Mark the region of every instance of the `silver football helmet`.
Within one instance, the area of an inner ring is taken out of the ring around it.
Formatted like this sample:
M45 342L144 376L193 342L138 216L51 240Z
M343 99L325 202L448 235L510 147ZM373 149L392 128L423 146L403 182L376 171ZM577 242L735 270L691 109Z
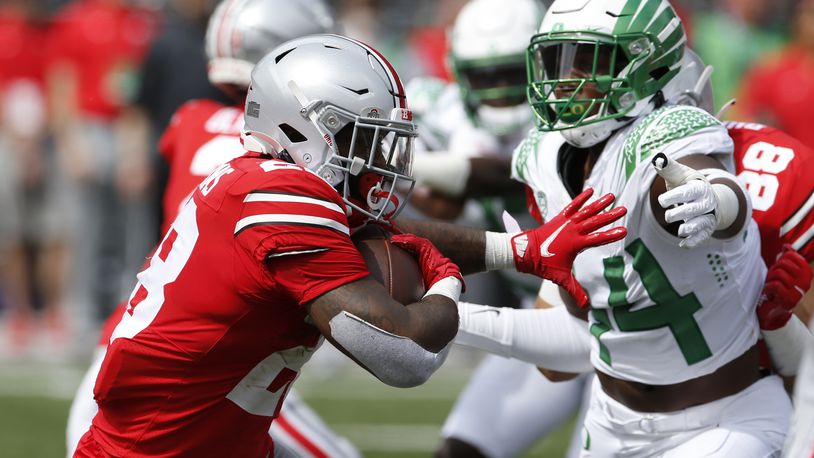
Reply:
M286 41L299 37L312 34L337 32L337 27L330 9L324 0L223 0L216 8L209 21L206 34L206 51L208 59L208 78L214 84L233 84L244 88L249 86L251 71L255 64L272 49Z
M391 218L402 208L395 193L397 187L409 193L414 183L411 174L413 140L417 135L401 81L388 61L374 49L358 41L338 35L314 35L289 41L276 48L258 63L252 73L245 108L245 127L241 137L246 150L266 153L273 157L295 163L314 172L337 189L342 184L341 194L350 208L375 220Z

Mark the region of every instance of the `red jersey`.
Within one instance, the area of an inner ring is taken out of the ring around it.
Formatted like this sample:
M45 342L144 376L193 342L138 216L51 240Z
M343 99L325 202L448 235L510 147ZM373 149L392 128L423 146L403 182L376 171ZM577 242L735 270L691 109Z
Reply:
M244 124L242 107L227 106L214 101L201 99L187 102L177 110L159 142L159 151L166 160L169 166L170 173L164 193L163 202L164 211L162 229L162 234L166 232L182 206L191 195L196 186L219 166L245 153L238 136Z
M811 175L814 168L814 152L800 142L779 130L758 124L727 122L726 125L735 145L734 153L738 177L745 185L751 197L753 206L753 217L759 225L762 245L762 256L767 265L772 265L784 244L789 243L810 262L814 261L814 210L814 180Z
M308 322L304 304L330 290L368 275L364 261L350 240L344 202L335 189L313 173L301 167L249 153L223 165L198 186L142 272L120 323L115 329L93 391L100 410L82 443L116 456L221 456L266 457L272 450L268 430L289 387L321 340L318 330Z
M53 63L69 63L77 73L78 103L81 113L107 119L113 119L125 103L136 94L137 73L156 28L156 18L151 12L116 2L93 0L78 0L71 3L56 17L51 38L51 59Z

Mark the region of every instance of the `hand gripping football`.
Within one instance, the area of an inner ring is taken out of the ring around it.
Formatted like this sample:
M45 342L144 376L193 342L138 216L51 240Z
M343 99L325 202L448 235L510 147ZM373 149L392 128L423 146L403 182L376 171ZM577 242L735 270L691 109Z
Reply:
M370 224L353 234L352 239L356 247L364 258L371 276L377 281L383 285L393 299L403 304L408 304L419 301L425 293L421 269L415 257L407 251L390 243L389 239L392 234L388 233L382 226Z

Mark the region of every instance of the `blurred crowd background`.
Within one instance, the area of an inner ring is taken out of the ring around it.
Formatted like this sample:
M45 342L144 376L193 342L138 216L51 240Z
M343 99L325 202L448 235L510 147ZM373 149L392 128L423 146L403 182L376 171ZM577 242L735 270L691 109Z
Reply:
M86 356L91 350L102 319L129 294L140 266L159 236L161 197L167 169L155 146L175 110L186 100L204 97L228 101L206 81L204 31L215 0L0 0L0 337L0 355L13 358L61 358ZM736 96L739 102L724 115L731 119L760 121L779 127L814 148L814 0L673 0L690 33L691 45L715 70L712 78L717 108ZM345 34L372 44L390 59L403 80L425 75L451 78L446 62L447 29L466 0L336 0L332 2Z

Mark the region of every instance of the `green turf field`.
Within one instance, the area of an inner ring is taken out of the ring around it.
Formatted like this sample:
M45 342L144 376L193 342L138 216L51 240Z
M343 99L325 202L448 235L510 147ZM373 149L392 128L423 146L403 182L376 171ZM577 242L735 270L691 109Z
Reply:
M306 372L295 385L304 399L338 432L344 435L360 448L365 457L429 457L439 442L440 426L468 376L472 364L457 362L443 368L424 386L407 390L387 387L356 367L343 365L326 376L322 374ZM67 365L23 362L11 363L0 361L0 456L7 458L40 458L65 456L64 429L71 396L82 375L79 365ZM570 423L539 443L526 457L563 457L570 431Z

